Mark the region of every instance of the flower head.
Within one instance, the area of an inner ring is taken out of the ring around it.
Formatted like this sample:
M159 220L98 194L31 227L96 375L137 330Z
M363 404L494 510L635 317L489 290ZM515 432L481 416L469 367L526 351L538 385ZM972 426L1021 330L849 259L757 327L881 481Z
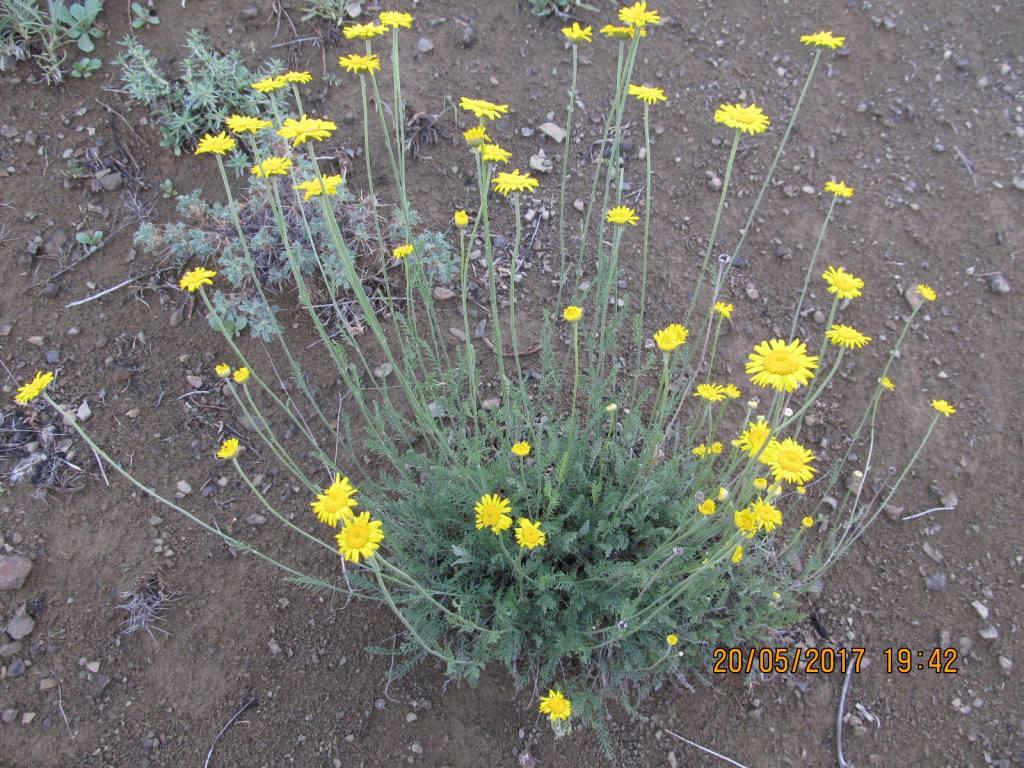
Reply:
M702 515L707 516L713 515L717 509L717 502L713 499L708 498L701 502L698 506L698 510Z
M259 131L272 126L273 122L255 117L238 115L232 115L225 120L228 130L237 134L254 134Z
M737 399L741 396L741 392L737 386L731 383L723 385L722 389L723 393L729 399Z
M537 548L545 545L546 541L546 535L541 529L541 523L531 521L526 518L522 517L517 520L517 526L515 530L515 537L517 542L522 548L529 549Z
M348 561L358 563L361 557L365 559L375 554L384 538L381 521L371 520L370 512L365 512L346 520L341 530L336 536L339 552Z
M776 481L783 481L795 484L803 484L812 480L816 471L810 464L816 457L810 450L801 445L794 438L786 438L782 441L771 440L761 456L759 461L768 465Z
M246 382L250 376L250 370L246 367L240 367L233 372L232 377L235 383L242 384Z
M353 518L354 514L353 510L359 503L355 497L359 490L352 485L347 477L336 475L333 483L318 496L311 506L319 521L334 528L341 519L347 522Z
M759 416L756 421L747 423L745 430L731 443L751 457L757 456L766 442L771 437L772 431L770 425L763 416Z
M226 363L221 363L216 365L214 370L218 377L226 379L231 375L231 367Z
M539 184L538 180L528 174L521 174L517 168L511 172L500 172L492 180L495 190L506 197L510 194L516 192L531 191L537 188Z
M850 326L839 324L834 324L827 330L825 334L829 341L836 345L848 349L859 349L866 345L871 341L871 337L865 335Z
M743 106L739 104L722 104L716 111L714 117L715 121L734 129L753 135L762 133L766 131L770 123L769 119L762 109L755 105Z
M750 505L750 511L753 515L756 521L758 529L763 531L770 532L782 524L782 516L780 511L766 500L758 498Z
M659 349L663 352L668 353L683 345L687 340L689 332L687 328L677 323L673 323L658 331L652 336Z
M217 134L208 134L201 138L194 153L196 156L203 154L210 154L223 155L236 147L236 141L225 132Z
M570 323L576 323L583 317L583 310L581 306L569 305L563 311L563 319Z
M312 74L307 71L289 71L280 76L286 83L305 84L311 82L312 78Z
M831 31L824 31L813 34L801 35L800 42L806 45L833 49L837 49L841 47L845 44L845 37L834 36Z
M310 180L293 186L293 189L304 193L304 200L307 201L314 197L326 194L329 196L337 195L337 187L343 183L343 178L339 175L322 176L322 184L319 178Z
M715 312L724 319L730 319L735 308L733 304L719 301L714 304L713 311Z
M550 721L567 720L572 714L571 701L560 692L552 689L548 694L540 699L539 710L542 714L548 715Z
M569 41L574 43L585 42L589 43L592 42L592 26L581 27L578 22L574 22L571 26L562 28L562 33Z
M742 545L737 545L735 548L731 557L731 562L734 564L738 564L743 558L744 554L744 550Z
M514 455L521 458L524 458L530 454L531 450L531 446L529 442L525 441L521 441L512 445L511 450Z
M49 371L43 372L38 370L31 381L19 387L16 395L14 399L16 403L24 405L32 401L40 395L54 379L54 374Z
M277 131L278 135L286 139L292 140L292 147L298 146L310 139L321 141L329 137L337 127L335 122L303 116L298 120L291 118L285 119L283 127Z
M848 186L842 181L836 182L832 181L828 181L824 186L825 191L833 193L835 197L850 198L854 195L854 189Z
M412 27L413 18L411 14L403 12L389 11L381 11L378 17L379 23L383 26L390 29L404 28L408 29Z
M179 286L182 290L186 290L191 293L206 285L212 285L212 279L218 272L202 267L197 267L183 274L179 282Z
M669 647L673 647L677 645L679 641L678 635L674 633L671 633L666 636L665 641Z
M481 158L484 162L501 163L507 164L511 157L511 152L508 151L495 144L486 144L480 147Z
M465 210L461 210L456 211L453 217L453 220L456 226L460 229L465 229L469 224L469 215Z
M723 386L716 383L702 383L697 385L694 395L709 402L718 402L724 400L726 397Z
M932 287L926 284L918 284L916 287L916 292L919 297L929 302L937 300L937 293Z
M484 494L476 504L474 509L476 514L475 525L476 529L488 528L496 535L512 527L511 508L511 501L496 494Z
M400 261L414 253L414 246L411 244L404 244L397 247L391 252L395 259Z
M348 72L357 74L364 73L371 73L374 71L379 71L381 66L379 57L375 54L348 54L339 57L338 64Z
M643 36L647 35L646 29L642 27L635 27L630 25L622 26L617 26L608 24L600 29L600 33L611 39L632 39L638 32Z
M619 20L624 23L642 29L648 24L661 24L661 19L658 12L654 10L648 10L646 0L639 0L632 5L620 9L618 15Z
M949 417L956 413L956 408L952 406L949 402L943 399L936 399L931 401L931 405L936 412Z
M895 384L888 376L884 376L879 382L881 386L890 392L895 392Z
M657 87L642 85L630 84L628 87L628 95L636 97L640 101L646 104L651 105L667 101L667 97L662 89Z
M269 157L261 163L253 166L250 169L251 174L259 178L265 178L277 175L287 175L292 165L291 159L284 157Z
M768 486L768 482L766 478L762 477L758 477L753 480L753 486L756 490L761 491L765 491Z
M802 517L801 524L803 528L812 528L815 522L813 517L809 516Z
M758 529L758 521L754 512L749 507L734 511L734 524L739 531L747 538L753 538Z
M478 147L489 141L485 125L480 124L467 130L463 134L464 138L470 147Z
M711 455L720 455L723 450L723 444L720 442L714 442L709 445L702 443L693 448L691 452L696 456L700 458Z
M827 291L835 295L840 299L851 299L861 297L864 284L863 280L849 273L841 267L837 268L831 266L821 275L828 285Z
M378 36L386 34L388 27L380 24L371 23L347 25L343 28L343 32L345 39L359 39L368 40Z
M264 94L271 93L285 87L289 82L282 76L268 77L256 82L252 83L250 87L259 92Z
M485 119L495 120L508 113L508 105L501 105L480 99L475 99L467 97L460 97L460 108L475 115L481 121Z
M807 385L814 376L813 372L818 366L818 357L808 355L806 344L798 339L787 343L780 339L772 339L756 345L745 366L745 371L756 386L775 389L779 391L791 392L801 386Z
M626 206L617 206L608 210L606 214L606 221L614 225L624 226L625 225L636 225L639 219L635 210Z
M236 438L227 438L221 445L216 455L217 459L228 460L232 459L238 454L239 448L239 440Z

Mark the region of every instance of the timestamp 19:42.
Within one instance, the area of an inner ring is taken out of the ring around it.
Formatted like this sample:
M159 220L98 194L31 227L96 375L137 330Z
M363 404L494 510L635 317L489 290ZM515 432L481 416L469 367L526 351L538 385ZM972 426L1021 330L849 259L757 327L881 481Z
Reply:
M802 672L812 674L838 672L843 675L848 672L859 673L867 650L862 647L839 648L823 647L806 647L778 648L767 647L729 648L717 647L712 652L712 673L783 673ZM930 670L937 673L955 674L958 651L954 648L933 648L925 650L915 650L904 647L890 647L881 651L886 674Z

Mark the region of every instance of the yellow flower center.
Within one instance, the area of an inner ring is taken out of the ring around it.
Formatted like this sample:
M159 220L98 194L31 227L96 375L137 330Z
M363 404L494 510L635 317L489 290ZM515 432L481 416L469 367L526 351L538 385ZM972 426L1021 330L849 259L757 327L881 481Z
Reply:
M781 447L775 452L774 459L777 465L787 472L799 472L804 468L805 464L801 450L790 447Z
M779 375L788 375L796 372L800 367L800 361L797 355L791 349L785 348L772 350L765 354L763 363L765 370L772 374Z
M371 531L369 524L357 520L346 526L344 530L346 547L352 549L361 549L369 542Z

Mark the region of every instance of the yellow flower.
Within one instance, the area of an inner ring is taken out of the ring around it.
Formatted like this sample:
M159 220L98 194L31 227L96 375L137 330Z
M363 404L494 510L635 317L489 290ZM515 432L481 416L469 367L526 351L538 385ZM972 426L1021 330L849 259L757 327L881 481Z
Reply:
M734 512L734 523L737 529L747 538L753 538L758 529L758 523L756 515L748 507Z
M323 176L323 183L318 179L313 179L293 186L293 189L304 192L304 200L307 201L314 197L325 194L331 196L336 195L338 186L343 183L343 178L339 175Z
M259 81L252 83L250 87L259 92L264 94L271 93L284 87L289 83L283 76L277 76L275 77L269 77Z
M410 244L404 244L395 248L392 253L395 259L400 261L414 253L414 246Z
M926 284L918 284L916 287L916 294L926 301L935 301L937 298L937 294L933 288Z
M829 181L824 186L825 191L833 193L836 197L851 198L854 194L854 189L848 186L842 181L837 182Z
M241 367L233 372L232 377L237 384L243 384L250 376L250 370L246 367Z
M375 554L384 538L381 521L372 521L369 512L364 512L350 520L346 521L341 531L336 536L339 552L347 560L354 563L358 563L361 557L365 559Z
M635 210L626 206L616 206L607 211L606 216L606 221L614 225L636 225L639 219Z
M618 17L620 21L642 29L648 24L660 24L661 20L658 12L654 10L648 10L646 0L639 0L631 6L619 9Z
M667 97L661 88L644 85L629 84L628 89L628 94L635 97L646 104L651 105L667 101Z
M312 78L312 74L307 71L289 71L280 76L286 83L304 84L311 82Z
M881 386L890 392L895 392L895 384L888 376L884 376L880 381Z
M511 152L503 149L499 146L495 144L485 144L480 149L481 157L484 162L499 162L507 164L511 157Z
M794 438L786 438L782 441L771 440L761 456L760 461L768 465L776 481L783 481L796 484L804 484L812 479L816 471L810 464L816 457L810 450L801 445Z
M759 491L763 491L767 488L768 484L767 478L759 477L754 479L753 484L754 488Z
M702 383L697 385L694 396L701 398L709 402L718 402L724 400L726 396L722 385L714 383Z
M236 147L236 141L223 132L216 134L207 134L200 140L195 151L194 155L209 154L223 155Z
M687 341L689 330L677 323L673 323L658 331L653 335L653 339L660 350L666 353L670 352L683 345Z
M845 37L834 36L831 31L824 31L813 34L801 35L800 42L806 45L821 47L826 47L832 49L837 49L841 47L845 44Z
M666 636L665 641L669 647L673 647L677 645L679 641L678 635L674 633L671 633Z
M723 501L727 499L729 495L729 493L727 489L723 487L720 487L717 496L717 501Z
M379 57L375 54L347 54L339 57L338 64L350 73L371 73L374 71L379 71L381 66Z
M278 175L287 175L292 166L292 162L289 158L283 157L269 157L260 164L252 166L250 170L251 174L257 177L262 178Z
M715 452L713 448L715 444L711 446L701 443L692 449L692 454L700 458L704 458L705 456L714 454ZM719 442L717 445L722 446Z
M733 304L719 301L715 303L713 310L724 319L730 319L735 307Z
M766 442L771 436L772 431L770 426L763 416L759 416L755 422L748 422L745 429L736 440L731 443L751 457L757 456Z
M54 379L54 373L47 371L48 372L37 371L32 381L20 386L14 399L16 403L24 405L30 402L40 395Z
M521 174L517 168L511 172L501 172L496 175L492 182L496 191L506 196L514 192L531 191L537 188L539 182L534 178L528 174Z
M562 34L570 41L574 43L585 42L589 43L592 42L592 27L588 25L587 27L581 27L578 22L573 22L572 26L562 28Z
M469 214L464 210L459 210L454 213L453 219L456 226L460 229L465 229L469 224Z
M482 121L483 119L495 120L508 113L508 105L500 105L484 100L465 97L460 97L460 107L465 111L470 112Z
M217 273L216 271L207 269L203 267L196 267L183 275L180 279L179 286L182 290L186 290L191 293L206 285L212 285L212 279Z
M332 527L337 527L339 520L347 523L354 518L354 509L359 503L355 496L359 491L350 482L348 478L336 475L333 483L310 504L319 521Z
M539 709L540 712L549 716L549 721L554 722L560 720L567 720L571 715L571 701L567 698L559 691L553 690L549 690L548 695L540 698Z
M726 397L730 399L737 399L741 396L741 392L738 387L731 383L729 383L723 386L722 390Z
M220 363L215 366L215 372L219 378L228 378L231 374L231 366L225 363Z
M698 510L702 515L707 516L713 515L717 509L717 502L713 499L706 499L698 505Z
M315 118L310 118L304 115L299 119L289 118L285 119L283 127L277 131L278 135L286 139L292 140L292 147L298 146L310 139L320 141L329 137L337 127L334 122Z
M764 499L758 498L751 505L750 510L756 521L758 529L770 532L782 524L782 516L780 511Z
M834 294L841 299L851 299L860 297L864 284L863 280L847 272L841 267L837 268L830 266L821 276L828 284L828 292Z
M514 455L518 457L524 458L530 454L531 450L531 446L529 442L525 441L521 441L512 445L511 450Z
M511 511L511 504L509 500L496 494L490 495L484 494L474 507L476 515L475 524L476 529L489 528L496 535L512 527L512 518L508 515Z
M829 341L838 346L848 349L859 349L866 345L871 341L871 337L865 335L850 326L839 324L835 324L827 330L825 334Z
M533 522L526 518L522 517L518 519L515 534L516 541L522 548L531 549L544 546L546 542L546 534L542 531L540 522Z
M226 127L232 132L238 134L254 134L260 130L270 127L274 124L270 121L250 116L233 115L226 118Z
M802 485L798 485L795 489L798 495L803 496L807 494L806 488Z
M738 564L743 558L744 554L744 550L742 545L737 545L735 548L731 557L731 562L734 564Z
M646 36L646 29L641 27L625 26L616 26L608 24L600 29L600 32L610 39L632 39L638 31L642 36Z
M404 28L411 29L413 20L412 15L404 12L388 11L381 11L378 17L380 24L385 27L391 29Z
M814 375L812 371L818 367L818 357L808 355L805 343L796 339L788 343L780 339L773 339L756 345L745 366L745 371L756 386L775 389L779 391L792 392L800 386L807 385Z
M801 525L805 528L809 528L813 527L815 520L810 516L806 516L802 518Z
M605 411L610 414L615 413L618 409L618 405L615 403L610 403L605 407Z
M384 34L388 31L388 27L381 25L371 23L362 24L354 24L343 27L343 32L345 39L360 39L367 40Z
M489 140L486 130L486 126L481 124L468 129L463 134L464 138L469 146L474 147L479 147Z
M580 306L570 305L563 310L563 319L570 323L576 323L583 317L583 310Z
M956 408L952 406L949 402L943 399L931 400L931 407L939 413L949 417L956 413Z
M722 104L716 111L714 117L715 121L734 129L753 135L762 133L766 131L770 123L769 119L760 108L753 104L749 106L744 106L737 104Z
M232 459L238 454L239 448L239 440L236 438L229 438L224 440L216 455L217 459L228 460Z

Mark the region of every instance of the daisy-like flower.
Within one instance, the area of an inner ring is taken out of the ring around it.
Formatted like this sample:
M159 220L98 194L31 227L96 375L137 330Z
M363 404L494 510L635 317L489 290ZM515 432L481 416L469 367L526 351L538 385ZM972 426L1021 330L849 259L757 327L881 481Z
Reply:
M744 508L734 512L734 523L737 529L748 539L753 538L758 529L758 521L756 516L750 508Z
M687 328L677 323L673 323L658 331L653 335L653 339L658 347L662 352L668 353L683 345L687 340L689 332Z
M818 357L807 354L806 344L798 339L788 343L780 339L772 339L756 345L745 366L745 371L756 386L775 389L779 391L791 392L801 386L806 386L814 375L813 371L818 367Z
M628 87L628 95L636 97L640 101L649 105L653 105L658 103L667 101L667 97L662 89L657 87L642 85L630 84Z
M343 32L345 39L359 39L368 40L386 34L388 27L370 22L363 24L354 24L343 27Z
M337 127L335 123L331 121L308 117L304 115L301 119L286 118L283 127L276 132L281 137L292 141L292 146L296 147L311 139L321 141L329 137Z
M271 93L287 86L288 82L283 76L278 76L274 77L268 77L253 83L249 86L259 92L265 94Z
M254 134L259 131L272 126L273 122L255 117L238 115L232 115L227 118L225 122L228 130L236 134Z
M563 319L570 323L576 323L583 317L583 310L581 306L569 305L563 311Z
M879 382L881 386L890 392L895 392L895 384L888 376L884 376Z
M515 538L520 547L527 549L534 549L545 545L546 541L546 535L541 529L541 523L531 521L527 518L522 517L517 520L517 526L515 530Z
M527 191L531 191L537 188L539 184L538 180L528 174L521 174L517 168L511 172L501 172L496 175L492 182L496 191L507 197L511 193Z
M214 370L217 376L221 378L228 378L231 374L231 366L225 363L221 363L216 365Z
M956 412L956 408L947 401L943 399L936 399L931 401L931 405L935 411L948 417L953 416Z
M802 517L801 524L803 528L812 528L815 522L813 517L809 516Z
M516 457L524 458L530 454L531 450L531 446L529 442L525 441L521 441L512 445L511 451Z
M485 119L491 120L495 120L506 114L509 108L508 105L501 105L484 100L467 97L460 97L460 108L475 115L481 121Z
M849 273L842 267L837 268L830 265L822 275L828 286L827 291L842 299L851 299L861 297L864 285L864 280Z
M715 312L724 319L730 319L735 308L733 304L719 301L714 304L713 311Z
M389 29L393 29L404 28L411 29L413 20L412 15L404 12L390 11L381 11L378 17L379 23L383 26Z
M283 157L269 157L261 163L253 166L250 169L251 174L259 178L265 178L278 175L287 175L291 168L292 162L289 158Z
M395 248L392 253L395 259L400 261L414 253L414 246L411 244L404 244Z
M709 402L718 402L724 400L726 397L723 386L716 383L702 383L697 385L694 395Z
M770 123L768 116L755 104L745 106L738 104L722 104L716 111L714 117L715 121L734 129L753 135L762 133L766 131Z
M772 431L770 425L763 416L759 416L756 421L748 422L745 429L732 444L751 457L756 457L771 435Z
M495 144L484 144L480 149L481 157L484 162L501 163L507 164L511 157L511 152L508 151Z
M337 527L338 522L344 519L346 523L354 518L354 509L359 503L355 497L359 490L350 483L349 478L336 475L333 483L318 496L311 506L319 521L332 527Z
M845 37L836 36L830 31L821 31L821 32L801 36L800 42L806 45L833 49L837 49L841 47L845 44Z
M839 324L834 324L827 330L825 334L829 341L838 346L848 349L859 349L865 346L871 341L871 337L865 335L850 326Z
M216 455L217 459L228 460L232 459L238 454L240 441L236 438L227 438L221 445Z
M236 147L236 141L225 132L217 134L208 134L201 138L194 153L196 156L203 154L210 154L223 155L232 150Z
M456 211L453 217L454 225L460 229L464 229L468 227L470 219L468 214L465 210L461 210Z
M611 39L632 39L638 32L643 36L647 35L646 29L642 27L634 27L629 25L623 26L617 26L608 24L600 29L600 33Z
M619 9L618 19L625 24L628 24L642 29L648 24L661 24L661 19L658 11L653 10L648 10L646 0L639 0L633 4L634 5Z
M741 392L737 386L729 382L722 387L723 392L728 399L737 399L741 396Z
M32 401L40 395L54 379L54 374L49 371L43 372L38 370L31 381L19 387L16 395L14 399L16 403L24 405Z
M833 193L835 197L850 198L854 195L854 189L845 184L843 181L836 182L832 181L828 181L824 186L825 191Z
M569 719L572 712L571 705L571 701L560 692L552 689L548 694L540 699L539 708L540 713L548 715L550 722Z
M635 210L626 206L617 206L608 210L606 214L606 221L611 224L620 226L629 225L636 225L639 220L638 216Z
M488 528L496 535L512 527L511 508L511 501L496 494L484 494L474 507L476 515L475 522L476 529Z
M479 147L489 141L485 125L481 124L464 131L463 136L467 143L471 147Z
M709 445L702 443L693 448L691 452L700 459L710 455L721 455L724 446L719 442L715 442Z
M765 491L768 486L768 482L766 478L762 477L758 477L753 480L752 484L755 489L759 491Z
M235 383L242 384L246 382L250 376L250 370L246 367L240 367L233 372L232 377Z
M343 183L343 178L339 175L323 176L322 184L320 179L313 179L293 186L293 189L303 192L305 201L325 194L329 196L337 195L337 187Z
M918 284L915 289L918 296L927 301L931 302L937 300L937 293L932 287L926 284Z
M742 545L737 545L735 548L731 557L731 562L734 564L738 564L743 558L744 554L744 550Z
M369 512L364 512L346 521L341 530L336 536L339 552L347 560L354 563L358 563L360 558L367 559L375 554L384 538L381 521L372 520Z
M581 27L578 22L574 22L571 26L562 28L561 32L569 41L575 43L586 42L588 43L592 42L592 26Z
M750 505L750 511L755 518L758 529L766 532L770 532L782 524L782 515L780 511L766 500L759 498Z
M286 83L302 84L306 84L312 81L312 74L307 71L289 71L280 76Z
M678 635L674 633L671 633L666 636L665 641L669 647L673 647L677 645L679 641Z
M698 510L702 515L707 516L713 515L717 509L717 502L713 499L706 499L698 505Z
M801 445L794 438L786 438L782 441L771 440L760 458L761 462L768 465L775 480L801 485L811 480L816 472L811 463L816 457L810 450Z
M379 55L373 54L348 54L339 57L338 64L348 72L357 74L364 73L371 73L374 71L379 71L381 67Z
M610 414L617 412L618 408L617 404L613 402L605 406L605 411Z
M212 285L212 278L217 275L217 272L203 267L196 267L183 275L180 279L179 286L182 290L186 290L191 293L206 285Z

